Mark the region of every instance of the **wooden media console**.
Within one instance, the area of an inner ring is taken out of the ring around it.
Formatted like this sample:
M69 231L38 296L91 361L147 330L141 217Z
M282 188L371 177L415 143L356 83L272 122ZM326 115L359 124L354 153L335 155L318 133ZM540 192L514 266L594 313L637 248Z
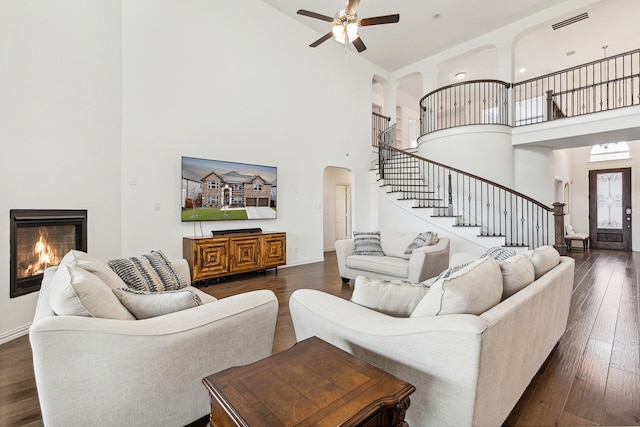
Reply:
M227 234L221 234L210 237L183 237L183 255L189 264L193 281L197 281L218 278L235 274L264 270L281 266L286 264L286 232L231 232Z

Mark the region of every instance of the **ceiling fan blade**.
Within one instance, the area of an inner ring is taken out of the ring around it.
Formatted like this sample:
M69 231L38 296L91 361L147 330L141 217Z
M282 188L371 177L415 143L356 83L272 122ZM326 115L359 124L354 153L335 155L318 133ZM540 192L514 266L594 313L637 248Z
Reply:
M297 14L329 22L333 22L334 18L324 15L309 11L301 9L297 11Z
M390 15L367 18L362 19L359 23L360 26L368 26L384 24L395 23L399 22L399 14L393 14L395 15Z
M358 6L359 6L360 0L348 0L345 9L346 14L349 15L353 16L356 14Z
M353 40L352 44L354 45L358 52L362 52L367 49L361 37L359 37L354 40Z
M325 35L311 44L309 46L314 48L333 37L333 33L331 32L330 32Z

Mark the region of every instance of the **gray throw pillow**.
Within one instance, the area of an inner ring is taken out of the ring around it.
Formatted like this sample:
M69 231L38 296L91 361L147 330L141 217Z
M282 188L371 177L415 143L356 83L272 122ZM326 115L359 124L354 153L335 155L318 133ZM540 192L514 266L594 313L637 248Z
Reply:
M120 300L121 304L139 320L155 317L202 305L202 302L199 296L187 289L176 290L163 292L145 292L123 287L122 289L112 289L115 296Z
M380 234L379 230L374 232L354 232L354 255L362 255L383 256L385 255L382 249L380 242Z

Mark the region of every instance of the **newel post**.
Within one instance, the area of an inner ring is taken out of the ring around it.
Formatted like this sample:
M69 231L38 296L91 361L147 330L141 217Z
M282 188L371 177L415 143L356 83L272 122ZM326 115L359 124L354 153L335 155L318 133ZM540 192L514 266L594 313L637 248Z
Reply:
M554 103L553 96L553 90L548 90L547 92L546 90L547 99L546 97L547 111L547 121L551 121L555 119Z
M564 208L565 204L563 203L557 202L553 204L554 213L553 211L554 221L555 241L554 248L563 256L567 254L567 247L566 242L564 238L564 215L565 217Z

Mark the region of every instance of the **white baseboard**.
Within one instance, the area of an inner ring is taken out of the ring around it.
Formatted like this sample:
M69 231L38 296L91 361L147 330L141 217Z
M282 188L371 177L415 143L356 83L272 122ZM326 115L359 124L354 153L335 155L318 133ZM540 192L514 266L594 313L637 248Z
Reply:
M27 334L29 330L30 324L28 324L23 326L7 332L0 334L0 345L8 342L18 338Z

